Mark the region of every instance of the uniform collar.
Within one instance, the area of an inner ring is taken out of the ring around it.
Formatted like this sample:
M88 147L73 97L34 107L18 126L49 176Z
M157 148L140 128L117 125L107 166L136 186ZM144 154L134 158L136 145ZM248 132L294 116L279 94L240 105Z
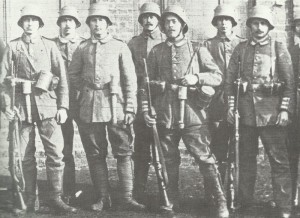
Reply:
M39 34L33 35L35 36L30 36L24 33L23 32L22 39L23 41L28 44L31 43L33 44L41 40L41 36Z
M78 39L79 38L78 35L74 35L76 36L70 39L63 37L60 35L59 34L58 38L61 43L65 44L71 42L71 43L75 43Z
M229 36L221 37L219 33L217 33L216 38L220 39L221 41L225 40L223 41L228 41L228 42L232 41L235 36L236 35L232 32Z
M101 39L96 39L93 34L91 38L93 44L94 43L100 42L101 44L105 44L106 43L112 39L112 37L110 33L108 33L106 37Z
M167 39L166 42L167 45L170 46L174 45L175 47L179 47L187 43L187 39L184 35L184 38L182 40L174 42L172 42Z
M157 28L153 31L149 33L150 32L145 32L144 30L141 34L142 37L146 39L150 38L153 39L157 38L161 36L161 32L159 28L160 27L155 27Z
M270 42L271 38L268 34L266 37L260 40L257 40L252 37L250 41L250 43L253 47L254 46L257 44L262 45L260 46L265 45L266 45Z

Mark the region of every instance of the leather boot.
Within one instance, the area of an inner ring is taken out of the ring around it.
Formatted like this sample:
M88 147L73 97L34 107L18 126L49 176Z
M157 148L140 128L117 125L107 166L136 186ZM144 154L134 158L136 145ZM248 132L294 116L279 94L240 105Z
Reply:
M170 201L173 205L173 210L178 211L179 209L179 165L175 164L166 164L167 171L169 183L167 187L167 193Z
M130 156L120 157L120 155L117 159L117 169L119 180L120 191L121 193L121 197L119 209L126 210L139 211L143 211L145 210L145 206L141 204L140 204L132 197L133 185L133 172L131 158Z
M91 209L94 211L98 211L99 212L103 210L111 207L111 201L109 193L109 191L108 170L106 160L103 156L103 158L95 157L97 158L91 157L89 159L88 157L88 162L90 171L91 179L96 190L98 197L95 203L91 205Z
M134 162L134 188L133 195L134 197L138 202L145 203L146 199L146 186L147 180L150 164L142 160L136 159Z
M34 212L38 210L39 210L38 190L37 183L37 170L35 165L34 168L25 167L23 164L23 171L25 183L25 198L26 200L27 212Z
M76 179L75 174L75 168L74 159L72 155L71 156L69 155L71 157L64 157L65 166L63 176L63 193L65 201L68 204L74 203L75 197L75 183Z
M205 184L210 184L210 186L211 190L207 190L205 191L210 192L213 197L215 201L216 209L216 217L223 218L228 218L229 216L229 212L227 208L227 204L225 196L223 192L222 185L221 186L220 176L215 164L200 164L199 166L204 178L205 182ZM205 189L207 188L206 186Z
M59 169L51 170L47 169L47 176L49 191L49 206L57 212L60 213L76 213L77 211L77 209L73 207L71 207L66 204L65 204L61 198L62 192L63 174L63 170L57 170Z

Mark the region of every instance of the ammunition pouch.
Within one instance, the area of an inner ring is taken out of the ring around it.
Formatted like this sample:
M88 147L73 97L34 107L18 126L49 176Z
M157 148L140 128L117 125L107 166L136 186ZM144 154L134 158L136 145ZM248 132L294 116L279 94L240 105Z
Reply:
M161 94L164 92L169 84L168 84L164 81L150 81L149 86L150 84L151 94L154 96Z
M270 82L262 84L252 84L252 88L253 92L261 92L266 96L277 96L282 94L284 89L284 82L278 81L280 82Z
M84 86L85 86L91 89L96 90L101 90L110 89L110 83L104 83L106 84L100 83L91 83L87 81L84 81Z

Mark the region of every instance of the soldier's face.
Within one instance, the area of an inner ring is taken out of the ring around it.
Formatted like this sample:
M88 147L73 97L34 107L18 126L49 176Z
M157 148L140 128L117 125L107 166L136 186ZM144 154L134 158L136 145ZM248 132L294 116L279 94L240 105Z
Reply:
M108 24L105 18L100 16L95 16L97 17L92 17L90 20L90 29L92 34L95 35L106 35L108 32Z
M69 17L65 16L67 17L62 17L60 23L60 27L62 36L65 36L70 35L75 33L76 27L76 23L74 19L71 17Z
M258 18L253 18L250 24L250 26L251 32L253 37L257 39L261 39L267 36L269 32L269 28L270 30L269 24L266 20Z
M296 20L295 23L295 32L299 37L300 33L300 20Z
M232 31L233 26L232 23L231 18L227 17L220 17L215 21L217 21L216 24L217 24L216 27L218 31L219 32L225 34L230 34Z
M156 15L151 13L147 13L147 14L142 15L142 25L144 29L144 30L153 31L158 25L159 21Z
M165 33L168 38L175 38L182 34L182 30L183 26L181 22L177 17L178 16L171 15L167 15L165 18L164 26L165 30Z
M29 35L31 35L37 32L40 26L39 19L37 17L33 16L24 16L26 17L22 18L22 27L25 33Z

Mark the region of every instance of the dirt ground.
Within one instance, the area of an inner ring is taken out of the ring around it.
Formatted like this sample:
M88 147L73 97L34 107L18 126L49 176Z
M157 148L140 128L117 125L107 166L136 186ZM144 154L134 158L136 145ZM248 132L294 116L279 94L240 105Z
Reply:
M118 203L118 181L116 169L116 161L110 156L108 157L109 173L113 206L110 210L99 213L96 213L89 210L88 207L95 198L95 194L91 182L84 153L80 152L75 152L76 162L76 173L77 191L81 190L82 194L78 197L76 206L79 210L78 214L66 215L53 214L46 205L46 200L47 192L43 153L38 148L37 152L39 193L40 199L40 210L36 213L23 215L21 216L27 218L69 217L129 217L138 218L142 217L151 218L164 216L158 214L157 182L153 167L151 167L147 188L147 201L148 211L144 213L140 213L119 211L115 207ZM180 169L180 209L176 216L181 218L194 217L214 217L214 209L206 206L204 200L203 180L197 165L193 161L192 157L187 154L186 150L182 146L182 161ZM240 214L232 214L231 217L275 217L269 209L268 203L272 198L272 194L270 172L268 161L262 149L257 159L259 164L258 171L256 189L256 194L257 205L244 216ZM10 178L7 166L8 161L7 152L6 138L7 134L6 129L2 127L0 134L0 217L7 218L16 217L12 213L12 198L10 188ZM80 142L79 138L75 138L76 143ZM77 143L76 146L82 146Z

